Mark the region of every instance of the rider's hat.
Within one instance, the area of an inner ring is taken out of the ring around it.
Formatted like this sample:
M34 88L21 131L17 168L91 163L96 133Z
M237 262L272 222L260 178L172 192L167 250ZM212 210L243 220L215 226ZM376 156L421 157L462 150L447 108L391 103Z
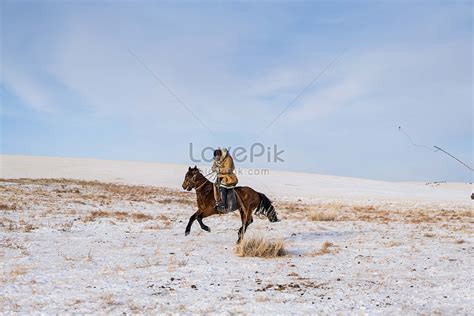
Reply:
M215 149L213 155L215 157L224 155L223 154L223 153L221 149L220 148L216 148L218 149Z

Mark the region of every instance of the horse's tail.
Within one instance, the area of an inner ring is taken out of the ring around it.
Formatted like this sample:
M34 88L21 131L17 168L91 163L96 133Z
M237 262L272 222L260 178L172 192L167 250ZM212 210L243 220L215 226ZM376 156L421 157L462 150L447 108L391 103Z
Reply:
M260 199L260 203L256 210L255 211L255 215L260 215L260 214L264 215L268 218L270 222L278 222L277 214L275 209L271 202L266 195L263 194L258 192Z

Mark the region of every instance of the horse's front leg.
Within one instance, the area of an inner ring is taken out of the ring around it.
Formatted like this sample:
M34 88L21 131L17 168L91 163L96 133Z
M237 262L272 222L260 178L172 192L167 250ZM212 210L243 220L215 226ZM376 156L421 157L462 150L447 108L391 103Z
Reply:
M198 216L197 219L197 220L200 225L201 229L202 229L208 232L211 232L211 230L208 226L204 224L202 220L202 216Z
M207 217L217 214L217 212L214 206L214 204L211 204L213 205L206 208L199 212L199 214L196 219L200 225L201 229L202 229L208 232L211 232L211 230L208 226L204 224L202 220Z
M188 223L186 227L185 234L185 236L189 235L191 228L191 227L193 223L196 219L198 216L198 212L200 211L196 211L190 218Z

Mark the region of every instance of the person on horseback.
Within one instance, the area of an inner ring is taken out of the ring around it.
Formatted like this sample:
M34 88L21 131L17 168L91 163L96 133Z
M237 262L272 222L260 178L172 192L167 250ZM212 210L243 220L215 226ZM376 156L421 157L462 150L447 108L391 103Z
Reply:
M214 151L214 159L212 167L212 171L216 172L217 175L216 180L214 187L214 193L216 200L216 209L220 212L226 211L227 203L227 190L234 188L238 181L237 177L234 172L235 169L233 159L226 148L221 149L219 148Z

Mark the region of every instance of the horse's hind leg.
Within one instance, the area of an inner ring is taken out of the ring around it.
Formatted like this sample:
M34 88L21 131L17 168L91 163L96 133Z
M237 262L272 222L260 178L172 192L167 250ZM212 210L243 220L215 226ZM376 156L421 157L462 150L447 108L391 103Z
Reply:
M237 244L239 244L241 241L243 237L243 233L241 232L243 232L244 224L244 213L242 209L239 210L242 223L242 225L239 229L238 234L238 239L236 243Z
M242 239L243 237L243 236L247 230L248 227L253 221L252 217L250 215L250 218L248 218L244 226L244 228L242 234Z
M185 234L185 236L189 235L191 229L192 223L193 225L194 220L196 220L198 212L195 212L190 218L188 223L186 227Z
M238 235L238 239L236 243L237 244L239 244L243 238L243 232L242 234L243 228L243 226L239 228Z
M246 211L242 210L240 212L242 223L242 225L240 229L239 228L237 244L239 244L242 240L246 231L248 226L253 222L251 215L247 214Z
M202 216L198 216L197 219L197 220L200 225L201 229L202 229L208 232L211 232L211 230L208 226L204 224L202 220Z

